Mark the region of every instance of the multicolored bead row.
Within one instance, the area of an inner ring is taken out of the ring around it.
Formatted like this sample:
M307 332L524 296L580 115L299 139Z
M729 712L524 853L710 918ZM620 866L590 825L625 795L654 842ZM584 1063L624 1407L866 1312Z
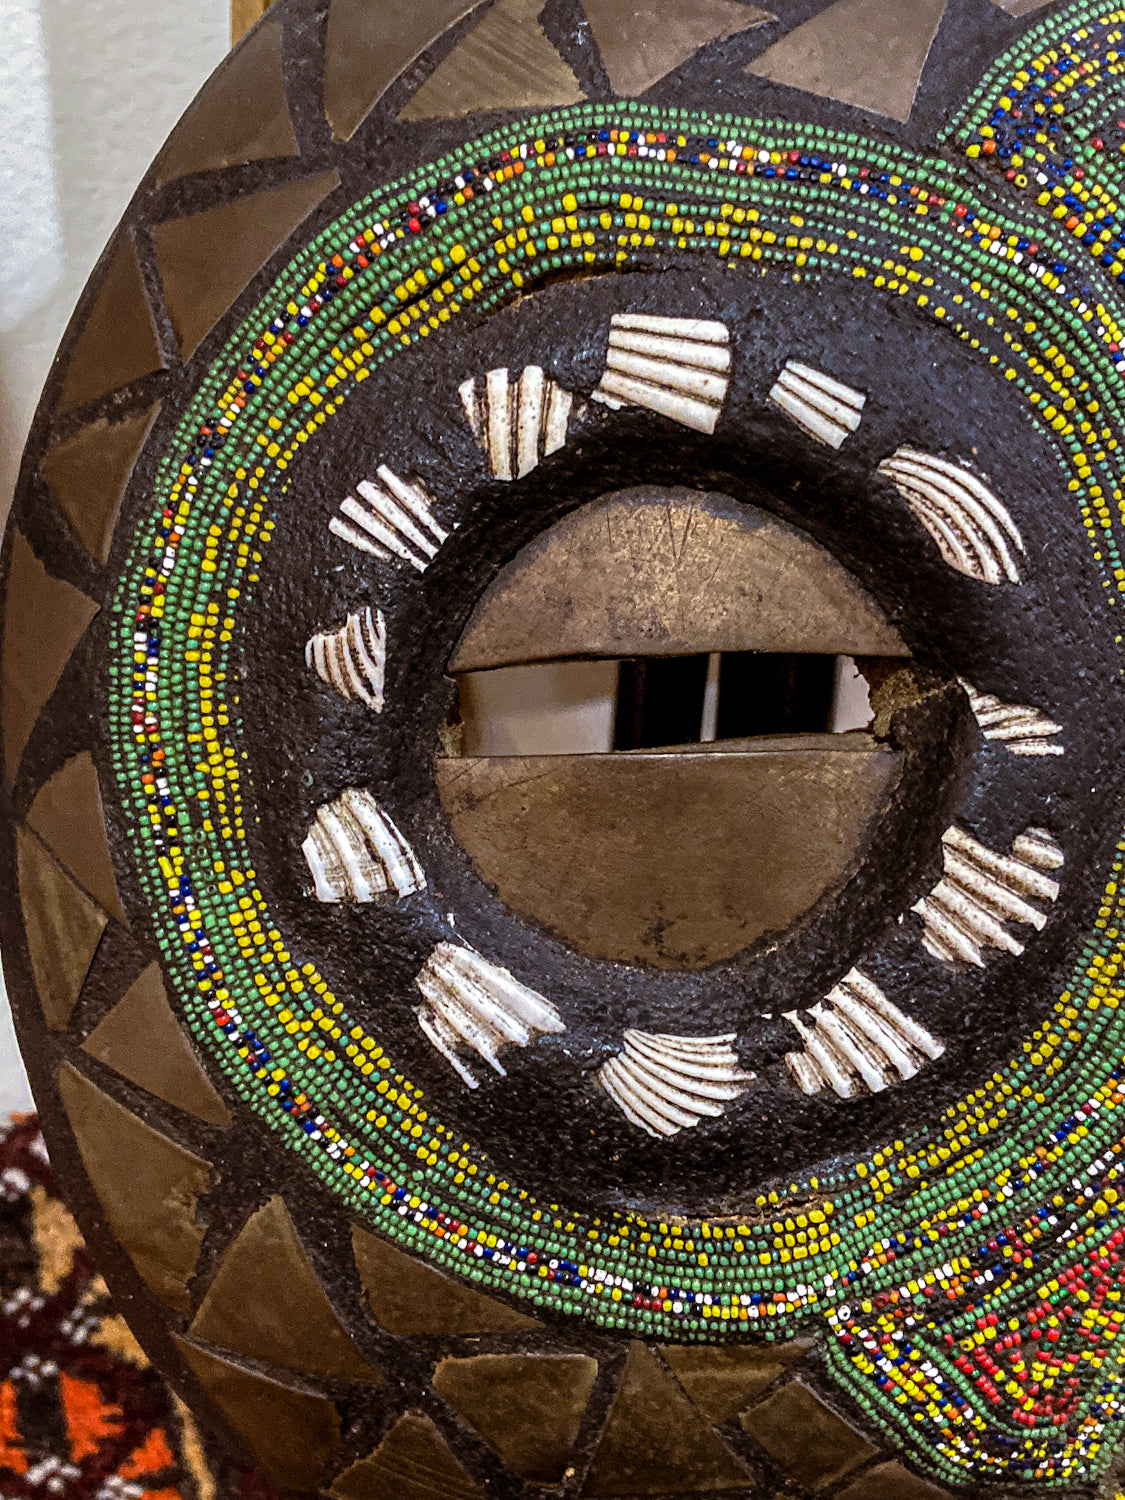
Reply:
M936 1139L894 1143L843 1174L761 1197L752 1223L671 1225L539 1205L427 1112L423 1099L308 962L292 956L244 856L248 770L238 739L236 632L296 456L378 366L471 308L488 312L567 266L626 267L694 251L776 277L855 277L945 323L1023 393L1049 434L1112 596L1125 587L1111 511L1122 503L1115 456L1123 416L1117 360L1122 336L1112 293L1089 290L1052 222L1031 235L991 192L948 166L823 130L631 107L569 109L495 132L345 215L289 264L262 308L235 332L187 411L155 483L161 511L123 579L117 603L122 653L111 669L114 759L123 799L133 811L136 861L186 1019L240 1093L371 1226L487 1286L643 1336L713 1339L745 1332L786 1337L816 1314L834 1331L833 1365L864 1406L951 1479L994 1473L1067 1484L1093 1473L1121 1429L1117 1209L1122 1061L1119 859L1078 973L1027 1051L944 1119Z

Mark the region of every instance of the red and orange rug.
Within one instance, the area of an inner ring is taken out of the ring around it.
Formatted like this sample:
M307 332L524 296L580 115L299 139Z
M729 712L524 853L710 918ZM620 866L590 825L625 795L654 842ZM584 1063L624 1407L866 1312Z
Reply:
M256 1474L237 1468L210 1452L186 1409L152 1368L115 1308L72 1219L55 1191L47 1155L34 1117L24 1116L0 1127L0 1500L277 1500L276 1492Z

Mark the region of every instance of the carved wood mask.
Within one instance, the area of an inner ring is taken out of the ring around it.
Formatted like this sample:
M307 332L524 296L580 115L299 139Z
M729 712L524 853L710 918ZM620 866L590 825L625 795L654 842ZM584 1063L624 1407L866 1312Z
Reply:
M422 2L277 0L202 92L145 179L76 313L37 416L3 555L4 964L53 1159L124 1313L163 1370L287 1492L344 1497L820 1495L869 1500L1108 1484L1125 1413L1119 1305L1120 989L1122 347L1122 12L1084 0L779 0L769 10L729 0ZM616 699L612 738L593 753L495 753L472 716L493 674L581 666ZM851 727L832 708L853 662L869 706Z

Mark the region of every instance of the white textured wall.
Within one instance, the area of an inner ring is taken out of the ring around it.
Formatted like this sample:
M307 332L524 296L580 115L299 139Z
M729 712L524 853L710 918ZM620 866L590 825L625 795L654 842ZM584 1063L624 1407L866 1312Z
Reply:
M43 379L81 288L148 163L203 81L223 57L229 38L229 0L0 0L0 513L6 514L24 439ZM0 999L0 1112L28 1107L30 1100L11 1036L6 1000Z

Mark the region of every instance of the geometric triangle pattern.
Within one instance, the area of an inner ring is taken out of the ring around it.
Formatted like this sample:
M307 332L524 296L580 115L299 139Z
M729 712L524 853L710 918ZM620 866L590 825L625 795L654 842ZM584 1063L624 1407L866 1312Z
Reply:
M618 0L583 0L583 6L614 92L621 97L637 97L688 60L701 47L776 20L768 10L753 5L733 3L729 0L652 0L640 14L636 6L623 4Z
M154 1096L213 1125L226 1128L231 1122L230 1112L205 1073L187 1037L171 1010L158 963L153 962L141 973L114 1008L101 1020L82 1045L85 1052Z
M14 779L22 753L36 721L80 639L99 607L77 588L47 572L22 534L12 527L10 564L4 614L2 719L5 763L9 781Z
M190 173L219 169L267 158L287 158L300 154L287 100L282 65L283 28L269 21L256 28L244 42L232 52L211 79L172 134L156 162L156 182L158 187Z
M485 110L561 106L578 103L584 96L572 71L544 35L537 21L544 0L499 0L461 43L442 61L402 111L401 119L414 120L451 117Z
M324 84L324 112L337 140L349 140L390 84L442 33L469 14L480 0L428 0L427 4L373 5L370 0L331 0L328 18Z
M192 1324L191 1334L236 1352L305 1372L379 1384L382 1379L367 1361L339 1321L298 1240L283 1199L275 1197L251 1215L225 1255Z
M353 1250L368 1304L377 1324L396 1336L425 1335L454 1336L539 1327L537 1321L405 1254L387 1242L353 1226Z
M111 255L94 304L71 355L57 408L63 414L144 376L163 369L164 364L132 239L126 235Z
M28 812L27 822L64 868L79 881L118 922L125 923L125 917L121 908L108 844L97 773L90 752L82 752L73 757L40 788Z
M835 1500L949 1500L948 1493L921 1478L896 1461L890 1461L865 1470L845 1488L835 1492Z
M158 404L139 415L119 422L101 420L84 428L47 451L40 468L58 503L86 550L103 565L108 559L112 534L123 494L135 462L159 412Z
M781 39L749 65L748 73L903 122L908 121L925 63L945 8L946 0L838 0Z
M197 1200L208 1191L213 1177L210 1164L150 1126L96 1086L67 1062L56 1071L55 1082L85 1169L109 1227L151 1290L175 1311L189 1312L188 1283L194 1272L205 1228L195 1217Z
M327 1492L336 1500L440 1500L483 1500L484 1491L470 1479L453 1455L432 1422L422 1414L410 1413L400 1418L370 1455L342 1473Z
M332 1402L322 1395L249 1371L179 1337L173 1340L196 1379L256 1455L268 1477L276 1484L302 1490L313 1488L325 1479L340 1445L341 1427L339 1412Z
M748 1471L720 1439L645 1346L635 1341L629 1348L624 1373L587 1475L582 1495L596 1497L674 1493L688 1496L744 1487L751 1481Z
M464 1359L442 1359L433 1377L434 1389L469 1423L515 1475L539 1484L556 1484L562 1479L568 1465L598 1369L595 1359L578 1355L513 1355L481 1355Z
M798 1484L818 1490L876 1456L876 1449L854 1428L821 1400L807 1384L798 1378L779 1388L762 1403L742 1414L741 1425Z
M30 962L47 1026L54 1031L66 1030L84 981L109 919L56 863L36 836L22 827L17 832L18 878Z
M659 1353L691 1400L711 1421L718 1424L733 1420L759 1397L785 1368L808 1352L810 1341L789 1343L739 1345L714 1347L670 1345L661 1347Z
M239 198L204 211L154 225L153 236L168 310L185 360L193 354L198 345L268 259L339 182L338 173L330 172L294 180L281 186Z

